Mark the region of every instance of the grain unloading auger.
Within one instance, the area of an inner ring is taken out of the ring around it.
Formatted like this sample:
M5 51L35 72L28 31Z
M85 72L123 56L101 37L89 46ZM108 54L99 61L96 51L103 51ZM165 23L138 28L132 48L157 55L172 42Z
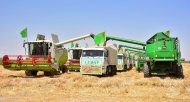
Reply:
M66 71L64 65L65 63L68 59L68 53L66 49L61 46L63 45L72 42L87 38L91 37L91 35L89 34L76 38L68 40L61 42L59 42L57 35L52 34L52 41L49 40L45 40L45 36L41 35L38 35L36 41L29 41L24 43L25 46L29 46L27 47L28 51L28 55L4 55L3 58L3 64L4 68L12 70L25 70L25 74L28 76L36 76L38 71L44 71L44 75L51 76L60 72L61 70L63 74Z

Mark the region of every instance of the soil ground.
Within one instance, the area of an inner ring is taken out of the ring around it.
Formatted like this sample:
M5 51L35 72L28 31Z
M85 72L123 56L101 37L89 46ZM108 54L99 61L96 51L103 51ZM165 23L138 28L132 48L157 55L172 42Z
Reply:
M60 102L127 102L125 101L134 102L160 102L158 101L167 102L190 102L190 64L185 63L187 64L183 64L185 79L177 79L171 76L154 76L150 78L143 78L143 72L139 73L133 68L132 70L124 72L118 72L116 76L110 77L84 76L77 72L72 72L52 77L43 76L43 72L39 72L37 77L26 77L24 71L13 71L7 70L0 66L0 102Z

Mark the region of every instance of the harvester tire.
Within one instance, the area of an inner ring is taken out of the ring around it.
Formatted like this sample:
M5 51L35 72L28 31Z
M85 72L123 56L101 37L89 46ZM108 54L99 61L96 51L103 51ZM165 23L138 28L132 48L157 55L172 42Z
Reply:
M132 64L130 64L129 69L130 71L133 67Z
M25 72L26 76L37 76L37 72L39 71L35 71L27 70Z
M176 76L179 78L184 78L183 69L182 65L178 66L177 67L177 71Z
M60 67L61 72L64 73L68 72L67 66L64 65Z
M148 63L144 63L144 77L147 78L145 77L150 77L151 73L150 75L150 70L147 64Z
M54 71L44 71L44 75L47 76L54 76Z

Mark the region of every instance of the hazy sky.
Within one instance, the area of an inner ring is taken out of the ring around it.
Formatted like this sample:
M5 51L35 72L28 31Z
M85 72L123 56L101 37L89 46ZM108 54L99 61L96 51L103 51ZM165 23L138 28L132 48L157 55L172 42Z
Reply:
M106 30L107 35L111 35L136 40L145 41L158 32L169 30L171 31L171 36L175 37L179 37L181 44L182 57L190 60L190 0L0 0L0 33L1 37L0 42L0 56L3 56L5 54L24 54L24 50L22 47L23 40L19 34L22 29L26 27L28 28L29 36L29 40L35 40L37 34L43 34L47 36L47 39L50 39L50 34L55 33L59 35L61 41L83 35L89 33L98 33ZM89 39L89 41L93 41Z

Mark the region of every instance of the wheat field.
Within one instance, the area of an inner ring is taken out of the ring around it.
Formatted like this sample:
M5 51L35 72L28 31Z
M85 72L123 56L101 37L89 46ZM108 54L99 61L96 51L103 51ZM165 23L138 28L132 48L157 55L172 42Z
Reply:
M176 79L175 77L163 76L154 76L150 78L143 78L143 72L139 73L133 68L132 70L125 72L118 72L116 76L110 77L82 76L79 72L72 72L52 77L43 76L43 72L39 72L38 77L26 77L23 71L13 71L7 70L0 66L0 102L60 102L124 102L128 101L143 102L160 102L158 101L167 102L190 102L190 64L185 63L187 64L183 64L185 79Z

